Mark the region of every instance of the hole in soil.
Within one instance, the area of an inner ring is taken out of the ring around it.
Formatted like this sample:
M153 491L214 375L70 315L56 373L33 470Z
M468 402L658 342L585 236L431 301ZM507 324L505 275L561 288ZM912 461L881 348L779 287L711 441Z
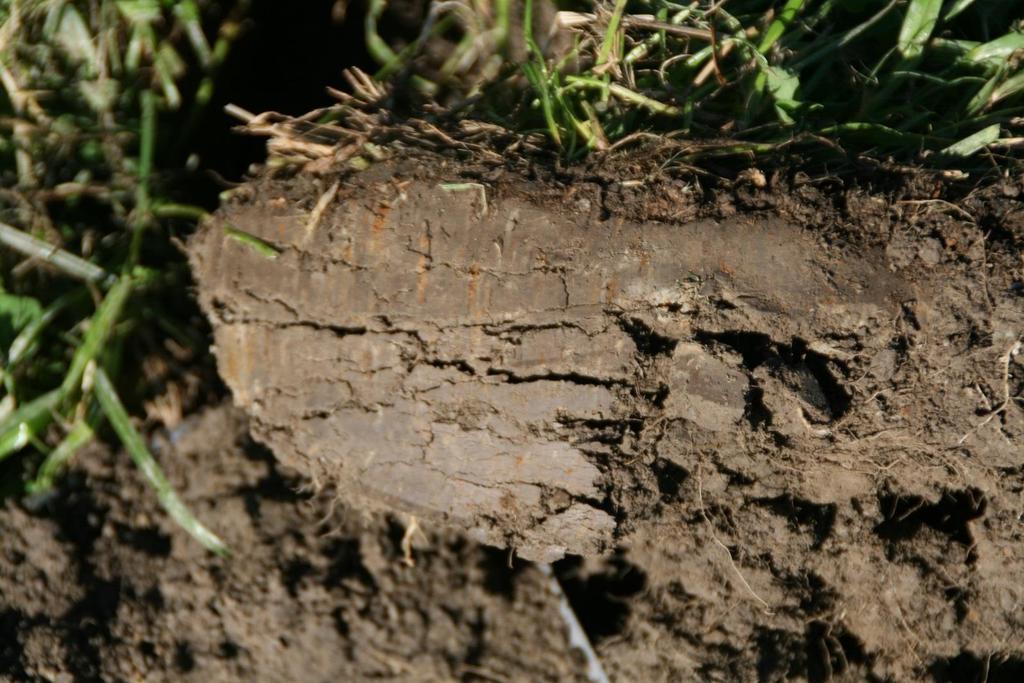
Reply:
M908 323L914 331L921 331L921 325L915 311L913 302L907 302L902 304L901 305L901 313L902 319Z
M76 559L83 562L91 555L95 542L99 537L108 512L107 508L99 503L90 488L90 484L81 473L72 471L65 477L63 490L59 496L53 500L53 505L46 511L59 526L58 538L69 542L74 546Z
M823 402L833 420L843 417L849 409L852 399L838 377L846 374L846 368L837 361L809 349L807 341L795 337L790 344L776 343L766 334L742 331L711 332L698 330L695 337L698 342L705 345L721 344L740 354L747 369L752 370L766 364L773 375L779 373L797 394L801 395L812 404L818 404ZM771 423L771 414L763 404L763 389L754 386L748 394L748 418L754 428Z
M281 569L282 580L290 596L294 598L297 597L299 585L303 579L313 573L314 567L309 561L301 557L294 557L287 562Z
M764 402L764 390L757 383L755 379L751 378L750 387L745 398L746 405L745 414L746 419L754 430L758 430L770 426L772 422L772 413L767 407Z
M808 615L823 614L834 610L840 599L840 594L819 575L811 570L797 574L793 581L795 591L802 593L800 601L800 609Z
M153 642L146 640L139 643L139 650L142 655L148 659L154 659L157 653L155 645Z
M80 585L89 587L85 596L77 602L61 617L61 621L69 626L64 643L68 653L66 660L70 669L80 674L84 680L98 680L102 662L101 647L114 641L111 626L115 619L122 600L124 583L121 577L115 577L111 580L103 580L93 576L93 571L90 566L79 578Z
M819 353L809 350L805 341L800 339L795 339L791 350L795 358L802 359L806 366L817 381L829 406L830 412L834 419L838 419L847 413L852 399L851 395L846 391L836 377L833 367L837 367L841 371L846 372L837 362Z
M483 572L483 587L490 594L504 597L511 601L516 597L516 578L528 564L519 560L513 560L513 566L509 568L509 552L486 546L481 546L483 556L477 565Z
M142 601L149 606L156 610L163 610L165 606L165 601L162 592L158 586L152 586L142 594Z
M624 630L630 613L629 598L642 592L647 587L647 575L641 568L626 560L621 552L608 559L601 571L587 574L580 557L568 557L553 564L553 569L570 603L589 639L595 644L603 639L620 633Z
M807 679L812 683L824 683L835 680L833 676L846 674L854 665L865 663L867 657L861 640L844 629L816 619L808 624L806 634L806 647Z
M986 241L992 243L1001 243L1012 249L1016 246L1018 239L1014 232L1013 227L1020 228L1021 224L1020 214L1016 212L1006 212L1001 215L995 212L985 212L980 218L978 227L985 236Z
M940 659L932 666L930 671L935 683L1015 683L1024 680L1024 658L998 654L978 655L968 651L960 654L955 657Z
M20 611L10 608L0 611L0 671L12 673L23 673L22 650L19 638L23 623L25 620L23 615Z
M758 660L757 669L759 681L769 681L790 680L798 677L807 670L807 665L803 640L799 635L781 630L769 629L760 631L756 638L756 642L758 650Z
M377 588L373 575L369 572L362 562L360 544L359 539L335 539L323 551L324 556L329 558L329 564L324 581L324 586L328 588L341 585L343 579L350 577L355 578L368 587Z
M338 607L333 610L332 615L337 633L343 637L348 637L351 630L342 608Z
M909 539L916 535L922 527L926 526L947 536L952 540L969 548L967 562L971 565L976 559L973 535L969 526L971 521L984 515L987 507L987 499L979 489L971 488L960 491L946 491L936 503L928 503L921 496L906 496L890 493L879 496L879 506L885 519L874 528L876 534L891 543Z
M171 549L171 538L156 527L133 528L117 522L115 526L117 538L120 542L146 554L156 557L166 557L170 555Z
M237 658L241 650L238 644L230 640L225 640L220 643L218 648L221 656L227 659L232 659Z
M179 672L186 673L193 671L196 666L196 662L192 647L187 641L180 641L175 644L174 661L175 665Z
M774 498L757 500L757 502L776 514L789 519L794 527L801 531L807 530L811 533L813 540L812 549L818 549L831 534L836 519L837 509L836 504L818 504L803 499L795 498L790 494L785 494Z
M952 586L944 589L944 596L948 602L952 605L958 622L963 622L970 612L969 601L969 593L965 589L958 586Z
M303 481L298 477L285 476L278 468L276 459L268 449L247 439L242 450L248 460L265 464L266 474L253 485L241 486L235 489L235 493L243 498L246 511L250 518L255 522L259 521L262 515L262 504L264 500L285 503L292 503L309 497L309 494L298 493Z
M744 367L753 370L769 359L777 356L772 339L767 334L751 332L737 331L718 332L696 331L695 338L701 345L708 345L721 344L739 353L742 357Z
M656 477L659 490L663 501L667 502L678 499L683 482L690 476L687 470L671 461L660 458L653 465L652 469Z

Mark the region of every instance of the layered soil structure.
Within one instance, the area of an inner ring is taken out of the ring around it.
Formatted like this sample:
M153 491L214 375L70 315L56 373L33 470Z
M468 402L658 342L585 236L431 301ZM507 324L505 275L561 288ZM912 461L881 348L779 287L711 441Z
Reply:
M852 670L883 679L940 669L961 656L988 663L1017 648L1020 631L1022 410L1024 303L1020 295L1020 209L977 197L988 228L942 200L889 201L869 194L790 188L790 196L755 185L702 205L692 184L595 176L562 183L494 169L485 172L439 158L409 157L356 174L328 171L252 180L192 241L190 250L202 304L213 324L220 371L252 423L253 434L285 462L365 509L399 511L533 560L552 561L566 554L600 558L624 547L652 558L646 574L661 591L658 617L700 652L723 648L738 654L757 642L761 653L732 672L772 680L788 671L821 680ZM701 671L706 655L678 655L681 670ZM643 645L659 667L665 664L654 642Z
M612 680L1016 680L1024 673L1021 640L1024 333L1024 214L1016 181L966 195L958 206L934 197L924 181L901 197L844 189L829 179L737 184L731 192L708 193L694 183L637 172L557 174L485 168L420 154L353 172L268 173L243 186L189 244L201 302L213 325L219 369L243 414L213 409L173 434L154 434L154 451L191 508L233 547L230 559L209 557L164 517L126 458L97 449L84 455L62 491L30 508L10 500L0 512L0 673L12 680L586 680L585 663L571 644L548 578L533 561L552 561L557 574Z

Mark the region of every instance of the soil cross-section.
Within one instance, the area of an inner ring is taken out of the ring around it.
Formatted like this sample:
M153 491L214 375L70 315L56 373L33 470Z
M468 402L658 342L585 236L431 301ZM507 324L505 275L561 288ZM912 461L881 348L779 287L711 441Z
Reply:
M265 180L252 199L228 205L190 246L203 304L213 319L219 367L237 402L254 417L255 431L283 459L366 500L468 529L481 541L514 547L522 557L550 560L568 553L597 554L609 550L632 511L621 484L623 471L650 470L654 459L679 447L658 442L667 424L685 424L692 448L741 449L759 438L758 416L768 412L785 436L823 435L838 418L846 352L829 340L855 339L890 326L911 294L908 287L866 258L836 259L798 226L764 218L673 225L598 218L584 208L540 206L511 193L499 197L482 185L382 179L340 198L316 221L290 197L286 187ZM745 359L744 334L761 340L771 358ZM239 231L263 241L272 251L236 238Z

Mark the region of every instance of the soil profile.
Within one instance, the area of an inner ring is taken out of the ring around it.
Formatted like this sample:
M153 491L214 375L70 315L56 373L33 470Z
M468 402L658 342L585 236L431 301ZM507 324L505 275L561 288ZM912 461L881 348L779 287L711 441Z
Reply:
M693 183L594 176L561 183L431 157L384 162L358 174L327 171L255 178L189 245L202 304L213 325L219 369L257 437L283 461L362 508L413 514L422 526L461 529L476 541L512 549L520 558L548 562L569 554L600 563L619 548L655 559L643 569L659 604L651 619L696 644L674 654L679 671L706 672L706 652L720 647L744 662L731 673L766 680L795 675L823 681L843 673L893 681L967 661L992 666L1020 648L1023 562L1020 556L1024 302L1019 292L1022 213L1016 203L969 196L984 221L943 200L889 200L856 191L826 193L807 182L787 196L754 185L702 206ZM663 647L650 642L641 649L662 667Z
M805 176L708 193L696 182L619 169L613 174L520 172L419 155L380 163L362 172L265 173L243 186L189 244L200 301L213 325L216 359L238 409L211 408L174 432L153 435L156 454L190 507L233 547L230 559L208 556L165 518L125 456L94 448L58 493L35 510L11 500L0 511L0 673L16 681L227 680L583 681L586 665L571 644L540 563L550 560L612 681L1018 680L1024 673L1022 614L1024 291L1024 182L1010 179L949 203L927 178L884 195Z

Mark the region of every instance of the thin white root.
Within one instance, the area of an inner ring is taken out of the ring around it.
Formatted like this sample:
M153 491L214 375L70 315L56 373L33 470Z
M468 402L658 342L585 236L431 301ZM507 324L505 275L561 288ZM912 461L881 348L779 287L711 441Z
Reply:
M755 591L743 575L735 561L731 551L718 537L708 516L703 502L702 483L702 468L698 462L697 492L700 511L713 541L724 550L729 564L741 584L753 599L761 605L765 614L772 615L773 610L770 604Z
M956 445L958 447L962 445L970 436L981 429L1006 410L1011 403L1010 389L1009 385L1010 365L1012 358L1021 352L1023 343L1019 338L1007 351L1000 359L1003 369L1003 399L998 405L991 409L988 415L959 439Z

